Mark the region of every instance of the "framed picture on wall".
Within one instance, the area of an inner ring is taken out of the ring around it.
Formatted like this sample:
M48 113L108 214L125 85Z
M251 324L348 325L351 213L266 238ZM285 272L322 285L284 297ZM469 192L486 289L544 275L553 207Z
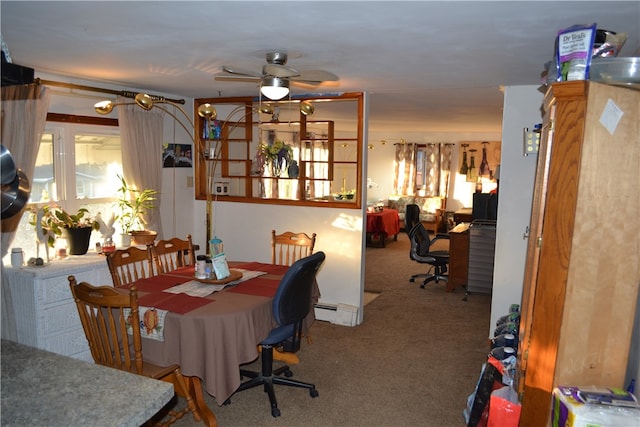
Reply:
M164 143L163 147L162 164L164 168L183 167L192 167L193 164L192 159L192 148L191 144L176 144Z

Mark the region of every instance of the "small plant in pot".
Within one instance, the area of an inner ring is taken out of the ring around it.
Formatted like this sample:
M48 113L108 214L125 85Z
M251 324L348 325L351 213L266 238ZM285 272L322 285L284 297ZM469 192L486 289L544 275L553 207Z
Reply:
M74 214L69 213L60 207L52 205L47 205L33 211L29 223L35 227L39 242L44 243L49 247L54 247L56 236L62 236L67 239L70 255L82 255L87 253L92 231L101 229L99 223L91 216L87 208L81 208Z
M120 181L120 188L118 189L119 197L117 201L117 209L118 213L116 217L121 226L124 235L130 235L136 244L145 244L154 241L157 234L157 232L145 229L146 223L144 218L145 214L151 209L155 208L154 202L156 198L157 191L152 189L138 190L128 184L125 178L121 175L117 175Z

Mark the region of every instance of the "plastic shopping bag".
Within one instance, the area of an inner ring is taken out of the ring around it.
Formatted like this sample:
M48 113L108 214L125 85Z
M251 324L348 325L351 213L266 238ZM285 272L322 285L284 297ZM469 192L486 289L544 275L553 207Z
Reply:
M489 408L489 414L487 423L487 427L518 427L521 409L517 394L511 385L496 390L491 393Z

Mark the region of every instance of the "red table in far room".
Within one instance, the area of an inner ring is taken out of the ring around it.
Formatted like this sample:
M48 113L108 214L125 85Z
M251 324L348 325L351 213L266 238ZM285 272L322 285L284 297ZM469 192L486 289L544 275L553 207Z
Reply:
M366 230L367 244L372 243L372 237L377 237L380 242L380 247L385 247L385 241L387 237L394 236L394 240L397 240L397 236L400 230L398 211L394 209L388 209L386 208L379 212L367 212Z

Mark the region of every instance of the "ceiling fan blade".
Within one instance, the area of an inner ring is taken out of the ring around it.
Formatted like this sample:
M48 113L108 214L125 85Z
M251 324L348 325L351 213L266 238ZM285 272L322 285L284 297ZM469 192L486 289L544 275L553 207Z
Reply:
M284 65L274 64L266 64L263 68L263 74L270 75L276 77L285 78L292 77L301 75L299 71L293 68Z
M315 89L323 83L321 82L312 81L300 80L295 80L291 79L290 82L294 86L312 90Z
M301 70L299 76L292 77L292 80L303 80L315 82L330 81L338 81L339 77L333 73L323 70Z
M259 82L261 79L261 77L250 76L246 75L238 74L223 73L219 73L214 76L215 80L220 81L238 81L255 82Z
M227 66L226 65L222 67L224 72L233 74L249 76L259 78L263 77L263 74L254 71L238 68Z

